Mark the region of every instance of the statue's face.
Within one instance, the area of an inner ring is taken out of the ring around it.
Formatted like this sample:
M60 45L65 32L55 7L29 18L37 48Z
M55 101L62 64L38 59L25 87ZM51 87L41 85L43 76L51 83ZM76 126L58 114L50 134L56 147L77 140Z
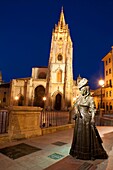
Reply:
M87 94L87 88L85 86L81 88L80 91L83 96Z

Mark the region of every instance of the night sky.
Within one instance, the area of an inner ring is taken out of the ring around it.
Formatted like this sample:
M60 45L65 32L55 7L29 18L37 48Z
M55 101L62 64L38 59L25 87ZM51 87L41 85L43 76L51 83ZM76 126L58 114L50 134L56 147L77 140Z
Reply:
M12 78L22 78L31 76L31 71L32 67L44 66L48 66L50 47L53 27L57 24L59 19L62 6L63 6L66 23L69 25L70 32L73 43L73 67L74 79L76 79L79 74L83 77L89 78L89 83L92 89L98 88L98 80L105 75L103 75L103 65L102 58L111 50L111 46L113 46L113 0L0 0L0 65L0 69L2 73L3 79L5 82L9 82Z

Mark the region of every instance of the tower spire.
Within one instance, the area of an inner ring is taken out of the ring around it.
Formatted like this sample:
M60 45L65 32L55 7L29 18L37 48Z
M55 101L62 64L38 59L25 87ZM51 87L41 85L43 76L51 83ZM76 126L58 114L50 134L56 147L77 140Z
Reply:
M59 25L61 28L66 25L65 20L63 8L63 5L61 11L60 16Z

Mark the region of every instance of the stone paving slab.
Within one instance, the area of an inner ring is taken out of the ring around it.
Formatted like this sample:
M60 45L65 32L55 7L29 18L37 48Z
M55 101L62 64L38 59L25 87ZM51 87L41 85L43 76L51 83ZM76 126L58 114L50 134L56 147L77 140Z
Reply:
M70 156L67 156L67 157L56 163L45 169L43 170L90 170L88 169L93 170L95 170L97 166L95 165L93 161L91 162L92 161L88 161L78 160Z
M69 152L71 145L73 134L73 129L64 130L50 134L47 134L43 136L39 136L34 138L25 139L20 141L14 141L7 143L2 144L0 145L0 149L7 147L16 145L22 143L24 143L31 146L36 147L42 149L39 151L37 151L27 155L25 155L19 158L15 159L14 160L1 153L0 154L0 170L51 170L82 170L83 168L87 168L83 170L113 170L113 127L107 127L109 126L99 127L101 126L97 127L97 128L103 140L103 145L109 156L110 157L106 160L101 160L89 161L77 160L69 155ZM54 159L52 158L57 158L58 159Z
M27 155L37 151L40 151L41 149L30 145L23 143L22 143L12 146L7 147L0 149L0 153L1 153L7 156L12 159L18 159L19 158Z

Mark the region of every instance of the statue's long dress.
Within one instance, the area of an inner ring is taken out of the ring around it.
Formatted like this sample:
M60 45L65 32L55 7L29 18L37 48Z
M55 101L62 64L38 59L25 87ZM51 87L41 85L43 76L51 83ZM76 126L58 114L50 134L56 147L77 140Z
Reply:
M94 103L93 98L89 96L86 101L88 102L83 103L85 102L78 102L78 104L79 112L83 114L78 114L75 123L73 138L72 144L71 147L70 152L69 154L76 158L85 160L98 159L107 159L108 157L108 156L102 145L102 141L97 129L96 130L96 126L91 124L91 117L88 111L90 107L90 111L93 111L94 107Z

